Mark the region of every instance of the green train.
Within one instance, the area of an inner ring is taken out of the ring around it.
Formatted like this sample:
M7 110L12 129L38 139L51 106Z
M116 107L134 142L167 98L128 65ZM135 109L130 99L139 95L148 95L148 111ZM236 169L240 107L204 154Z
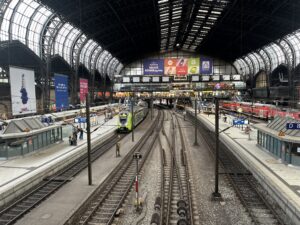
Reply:
M132 129L132 115L131 111L126 109L119 112L118 125L118 132L130 132ZM138 107L134 107L134 115L133 126L136 127L139 123L143 121L143 120L147 115L148 111L148 107L144 107L136 106Z

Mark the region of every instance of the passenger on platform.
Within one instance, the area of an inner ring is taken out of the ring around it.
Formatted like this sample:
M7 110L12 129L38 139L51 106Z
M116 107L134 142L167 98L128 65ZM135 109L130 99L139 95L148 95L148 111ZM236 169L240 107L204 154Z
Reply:
M77 144L77 134L75 135L73 135L72 140L72 144L76 146Z
M72 145L73 145L72 137L70 135L69 137L69 144Z
M223 115L223 120L226 124L227 120L227 117L225 113Z
M77 140L78 136L77 138L78 133L78 129L76 129L75 129L73 133L73 138L72 136L73 142L74 143L72 144L77 145ZM76 127L78 128L78 126Z
M80 135L79 138L81 140L83 140L83 129L81 128L79 128Z

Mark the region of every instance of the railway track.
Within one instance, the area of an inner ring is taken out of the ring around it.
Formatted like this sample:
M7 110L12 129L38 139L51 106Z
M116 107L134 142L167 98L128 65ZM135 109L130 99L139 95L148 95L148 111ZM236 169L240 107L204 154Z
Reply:
M278 225L282 225L285 223L278 216L275 210L265 199L259 192L256 187L255 180L251 173L241 163L224 145L220 145L219 158L224 171L223 175L224 173L228 177L230 182L235 190L240 200L249 214L254 224L259 225L274 224ZM213 155L214 154L215 144L214 133L209 130L198 120L196 120L198 128L200 131L201 138L209 147L209 149ZM188 112L188 117L195 123L194 116Z
M87 167L87 156L85 155L80 157L63 169L59 171L53 175L49 177L44 178L42 182L26 192L18 199L5 207L0 213L0 225L8 225L13 224L19 219L51 195L68 182L72 180L77 174ZM108 150L115 145L118 140L118 135L116 134L110 138L105 141L101 144L93 149L91 153L91 160L94 161L102 155ZM124 135L121 135L120 139L124 137Z
M157 138L158 132L155 132L155 129L160 126L163 120L160 111L155 121L152 125L122 161L88 199L74 214L65 224L78 224L82 225L87 224L112 224L117 212L121 207L124 201L132 187L135 180L136 168L133 157L133 153L138 152L142 153L142 159L139 165L139 171L141 170Z
M189 173L186 160L185 151L185 145L182 132L180 126L177 116L167 111L170 115L166 118L170 118L169 123L170 127L169 138L167 135L163 125L163 133L167 143L168 143L168 149L161 149L161 154L163 157L162 163L161 198L160 224L178 224L183 225L188 224L193 225L194 223L192 201L191 197L192 195L189 180Z

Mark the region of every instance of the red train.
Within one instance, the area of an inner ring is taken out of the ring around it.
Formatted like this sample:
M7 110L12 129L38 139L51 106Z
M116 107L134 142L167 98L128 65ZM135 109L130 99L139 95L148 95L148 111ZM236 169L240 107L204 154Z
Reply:
M269 104L254 103L252 109L252 103L250 102L238 102L228 101L224 101L220 103L220 107L223 109L232 111L236 112L241 111L241 113L251 115L252 113L255 117L263 119L271 119L275 117L275 116L286 117L290 117L299 120L300 118L300 111L295 109L291 110L292 109L284 110L286 109L281 109L273 105Z

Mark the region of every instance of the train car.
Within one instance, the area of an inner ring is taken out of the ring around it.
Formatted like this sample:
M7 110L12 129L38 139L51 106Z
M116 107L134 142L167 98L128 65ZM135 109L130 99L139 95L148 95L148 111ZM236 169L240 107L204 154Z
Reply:
M130 132L132 129L132 118L133 120L133 126L136 127L139 123L143 121L143 120L146 116L148 112L148 107L144 107L136 106L138 107L134 107L133 117L131 111L128 109L123 110L119 112L118 125L118 132Z
M249 102L241 102L225 101L221 103L220 107L225 110L233 111L234 112L238 112L239 107L240 108L242 109L242 113L247 115L251 115L258 118L268 120L268 119L272 119L278 116L281 117L291 117L291 118L299 120L300 118L300 111L291 109L282 109L270 104L266 104L256 103L253 104Z

